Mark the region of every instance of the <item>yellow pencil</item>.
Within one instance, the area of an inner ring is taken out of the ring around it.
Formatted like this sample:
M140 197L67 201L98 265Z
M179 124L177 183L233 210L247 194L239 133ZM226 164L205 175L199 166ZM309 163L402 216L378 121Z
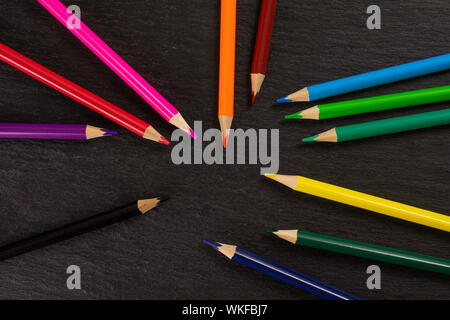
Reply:
M287 186L292 189L301 192L353 206L412 222L434 228L450 232L450 216L448 216L430 211L407 205L381 198L340 187L299 176L293 176L270 174L266 174L265 176Z

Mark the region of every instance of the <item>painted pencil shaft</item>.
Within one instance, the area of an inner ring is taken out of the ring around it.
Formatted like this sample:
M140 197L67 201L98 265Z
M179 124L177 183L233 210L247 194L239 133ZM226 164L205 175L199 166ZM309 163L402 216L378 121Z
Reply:
M267 69L274 21L277 2L277 0L261 0L261 6L258 27L257 35L255 43L251 73L252 95L252 103L254 103L259 93L265 77Z
M230 245L204 240L204 242L210 245L230 259L258 271L305 291L328 300L359 300L356 297L319 281L262 257L233 245Z
M351 92L394 82L438 72L450 69L450 53L442 55L396 66L361 74L324 83L309 86L297 92L278 100L280 102L310 101L314 101Z
M218 115L225 147L228 140L229 130L231 126L234 114L234 97L235 75L235 52L236 30L236 0L221 0L221 16L220 39L220 52L219 75L219 90Z
M147 123L123 110L83 88L63 77L37 63L8 47L0 43L0 59L19 70L61 93L76 101L127 129L142 137L165 144L169 144L167 140L163 137L152 127Z
M142 215L158 205L160 201L158 197L153 199L139 200L139 201L110 212L103 213L72 223L63 226L23 240L0 247L0 260L5 260L21 254L35 250L92 231L135 216Z
M393 94L367 98L339 102L319 105L285 117L288 119L313 119L320 120L373 112L400 108L446 101L450 100L450 86L437 87Z
M104 136L108 136L117 134L117 132L105 129L98 128L86 125L47 124L27 124L5 123L0 123L0 138L21 139L62 139L85 140L91 139Z
M397 117L345 126L339 127L336 128L314 137L304 139L305 143L312 140L319 142L343 142L396 133L422 129L450 124L450 109L445 109L443 110L415 114L401 117ZM334 131L335 138L330 139L330 134L332 135Z
M98 57L150 105L168 122L183 130L195 138L195 135L189 126L184 120L178 110L171 104L130 66L114 51L90 29L75 15L69 10L58 0L36 0L43 6Z
M356 241L300 230L279 230L273 232L276 236L299 245L316 248L329 251L370 259L416 268L439 273L450 274L450 260L421 254L404 250L400 250L388 247L382 246Z
M266 174L265 176L285 185L293 190L316 196L378 213L445 231L450 232L450 216L445 215L396 202L367 194L329 184L299 176L294 176L270 174Z

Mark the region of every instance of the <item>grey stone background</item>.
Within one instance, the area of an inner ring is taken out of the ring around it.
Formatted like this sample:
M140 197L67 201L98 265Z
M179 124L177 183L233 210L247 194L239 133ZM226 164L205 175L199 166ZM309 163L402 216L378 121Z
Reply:
M382 290L370 291L366 288L366 269L372 261L293 246L264 233L267 228L288 229L297 228L450 258L448 233L297 193L261 177L258 165L172 165L169 148L142 139L2 62L0 66L0 118L2 122L86 123L119 131L119 136L85 142L0 140L0 243L6 243L152 195L171 194L172 200L148 216L131 220L0 263L0 299L315 299L310 295L227 260L200 242L204 238L238 245L365 299L450 299L450 280L448 276L382 263ZM256 105L250 106L250 67L259 9L259 0L238 0L235 128L280 128L280 174L299 174L449 215L449 127L443 127L335 145L304 145L300 139L336 126L439 109L449 105L443 103L325 121L283 121L283 116L312 105L306 104L276 105L275 100L304 86L449 52L450 12L448 0L409 1L279 1L275 23L268 76ZM63 3L80 5L84 22L175 105L189 122L201 119L204 128L218 128L217 103L220 1L148 0L71 0ZM148 121L169 139L173 129L136 94L35 1L0 1L0 41L113 103ZM448 84L449 71L328 99L332 101L385 94ZM371 31L366 28L366 8L373 3L382 8L382 30ZM72 264L80 265L82 272L82 290L66 290L66 267Z

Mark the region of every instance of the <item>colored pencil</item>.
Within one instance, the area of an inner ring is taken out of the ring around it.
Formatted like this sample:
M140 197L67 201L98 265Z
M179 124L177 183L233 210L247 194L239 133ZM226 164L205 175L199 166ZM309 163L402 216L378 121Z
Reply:
M296 191L327 199L389 216L445 231L450 232L450 216L445 215L403 204L367 194L329 184L299 176L295 176L271 174L266 174L265 176L278 182Z
M318 105L290 115L285 116L285 119L309 119L320 120L373 112L400 108L446 101L450 100L450 86L443 86L431 88L386 95L332 103Z
M254 104L260 91L262 85L264 81L266 74L269 57L270 48L275 15L276 10L277 0L261 0L261 6L258 27L253 56L253 60L251 70L252 98L252 104Z
M186 122L178 110L171 104L159 93L104 42L75 15L69 10L58 0L37 0L45 8L97 56L150 105L167 121L178 128L179 128L196 138L196 135ZM75 23L72 25L68 23L72 18ZM72 27L79 24L80 28Z
M220 52L219 75L219 90L218 113L219 121L223 139L223 146L226 147L227 145L229 133L233 119L234 113L234 97L235 75L235 52L236 30L236 0L221 0L221 15L220 38Z
M425 75L450 69L450 53L442 55L404 64L388 68L349 77L306 87L296 92L278 100L279 103L287 102L310 101L314 101L355 91L386 84Z
M392 248L356 241L300 230L268 230L268 232L273 234L280 238L295 244L344 254L364 258L415 268L446 274L450 274L450 260Z
M133 217L145 214L167 199L153 198L138 201L128 205L109 212L98 214L63 226L10 244L0 247L0 260L5 260L19 255L25 253L45 247L74 237Z
M303 139L303 142L343 142L396 133L421 129L450 124L450 109L444 109L442 110L422 113L405 116L362 123L338 127L308 138Z
M117 132L88 125L77 125L55 124L27 124L5 123L0 123L0 138L21 139L65 139L84 140L88 140L100 137L107 136L116 135Z
M286 267L259 256L234 245L229 245L206 240L203 241L224 255L231 260L239 263L258 271L310 293L328 300L359 300L358 298L321 282L303 274L297 272Z
M70 81L63 77L48 69L8 47L0 43L0 60L1 60L63 94L129 130L144 138L168 145L170 143L151 126L147 123L112 104Z

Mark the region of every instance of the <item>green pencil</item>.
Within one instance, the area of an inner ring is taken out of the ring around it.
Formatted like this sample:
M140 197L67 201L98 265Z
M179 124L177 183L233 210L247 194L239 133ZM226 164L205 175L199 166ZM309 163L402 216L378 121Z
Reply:
M302 140L304 142L342 142L395 133L420 129L425 128L450 124L450 109L444 109L442 110L422 113L406 116L368 122L340 127L335 128L322 133Z
M287 119L311 119L320 120L347 116L365 113L387 110L446 101L450 100L450 86L444 86L412 91L360 99L339 102L319 105L313 107L284 117Z
M350 240L310 232L301 230L278 230L276 231L268 230L269 233L272 233L278 237L295 244L321 249L354 256L376 260L430 271L442 273L446 274L450 274L450 260L430 256L408 251L401 250Z

